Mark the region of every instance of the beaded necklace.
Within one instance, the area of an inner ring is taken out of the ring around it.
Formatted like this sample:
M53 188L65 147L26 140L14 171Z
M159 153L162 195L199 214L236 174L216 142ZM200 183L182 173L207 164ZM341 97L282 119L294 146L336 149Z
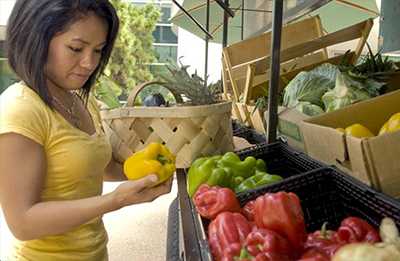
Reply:
M73 97L77 94L73 93L71 97L72 97L72 103L70 108L66 107L56 96L52 96L52 101L53 101L63 109L68 115L72 122L73 126L77 127L78 129L80 126L80 118L76 115L75 111L76 97Z

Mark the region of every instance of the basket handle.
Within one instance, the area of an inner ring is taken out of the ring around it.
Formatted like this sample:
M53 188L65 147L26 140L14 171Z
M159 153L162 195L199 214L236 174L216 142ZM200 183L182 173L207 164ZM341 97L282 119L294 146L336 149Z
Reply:
M183 103L182 97L179 95L170 90L166 85L165 87L165 82L157 81L148 81L134 87L130 93L127 100L127 106L133 106L138 94L139 94L141 90L150 85L157 84L162 85L162 86L170 91L174 97L174 98L177 103Z

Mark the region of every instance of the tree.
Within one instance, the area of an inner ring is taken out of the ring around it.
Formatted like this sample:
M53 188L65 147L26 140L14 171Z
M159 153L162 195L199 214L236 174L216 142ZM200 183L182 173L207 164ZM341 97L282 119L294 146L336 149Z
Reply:
M152 62L156 61L156 56L153 47L153 38L152 34L161 15L159 8L153 4L148 4L142 7L136 6L128 2L121 0L111 0L117 11L120 21L120 29L111 57L103 75L100 77L95 90L96 97L111 107L119 106L118 96L126 98L130 90L139 83L153 79L149 66Z

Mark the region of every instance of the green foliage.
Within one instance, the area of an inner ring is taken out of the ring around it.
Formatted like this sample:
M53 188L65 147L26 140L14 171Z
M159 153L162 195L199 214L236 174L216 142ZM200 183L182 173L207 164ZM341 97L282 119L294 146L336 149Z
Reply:
M106 76L102 76L102 84L96 88L96 98L105 103L108 107L109 108L115 108L120 106L119 100L117 96L121 94L121 88L119 88L118 84L117 86L113 80Z
M9 86L18 80L17 76L16 76L8 65L8 62L6 58L0 58L0 94Z
M131 89L142 82L150 80L154 77L151 74L149 64L156 60L153 45L153 39L152 32L155 30L156 24L161 14L159 8L153 4L149 4L142 7L135 6L134 4L121 0L110 0L116 9L120 20L120 29L111 57L104 73L105 75L100 77L96 89L96 97L110 106L116 106L115 96L120 96L127 97ZM109 94L111 90L115 94Z
M219 95L222 90L222 85L221 80L215 83L211 83L205 84L205 80L200 77L195 70L195 74L191 74L186 70L191 66L185 65L179 60L180 65L177 65L174 61L169 61L169 64L166 64L167 71L156 75L163 81L165 86L176 96L182 96L186 99L186 104L196 105L200 105L213 104L219 102Z
M380 51L375 54L374 55L368 43L367 44L368 50L368 54L362 57L360 62L356 65L352 65L348 60L348 55L349 51L345 54L344 58L339 67L342 72L346 72L352 77L358 80L363 80L372 79L381 82L385 82L391 79L392 76L399 73L399 69L394 61L392 61L389 56L383 57Z

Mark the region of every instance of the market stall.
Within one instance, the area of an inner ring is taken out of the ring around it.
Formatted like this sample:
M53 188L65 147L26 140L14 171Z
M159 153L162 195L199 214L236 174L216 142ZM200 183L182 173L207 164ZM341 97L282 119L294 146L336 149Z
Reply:
M283 14L283 1L274 1L269 45L266 49L271 51L270 55L261 57L253 66L245 62L247 69L243 70L245 102L250 95L248 91L254 76L255 68L264 66L264 81L269 82L267 115L263 121L267 121L266 142L235 153L243 164L249 156L263 161L269 174L279 175L283 181L272 184L240 190L237 186L217 184L223 187L234 188L241 212L246 214L246 206L253 201L257 201L254 212L256 225L260 227L279 230L280 235L285 235L294 249L298 246L299 250L295 259L311 257L309 251L317 251L308 240L300 243L302 233L318 231L324 223L328 221L328 228L338 233L347 229L346 224L355 217L358 223L374 227L370 232L377 236L371 242L364 238L359 238L351 242L369 242L372 249L372 243L383 240L385 244L392 246L384 234L384 228L387 220L381 221L385 216L390 218L392 233L400 224L400 202L388 194L395 196L397 184L385 190L381 186L392 177L386 177L379 174L391 167L390 174L397 168L397 161L391 158L386 160L391 162L386 164L378 157L369 154L367 141L356 139L353 143L361 148L363 156L353 156L353 166L374 167L363 172L364 180L359 177L354 169L333 167L337 160L330 153L333 140L324 134L335 135L339 145L344 140L344 148L339 149L339 154L346 151L346 137L349 144L353 137L336 129L340 127L337 120L326 124L325 116L321 116L321 121L310 119L307 125L324 125L319 127L322 132L307 132L307 145L314 144L311 157L289 146L277 137L278 119L278 100L280 80L281 63L339 42L359 38L361 39L351 59L355 60L360 54L371 27L368 21L349 28L345 28L333 35L318 35L313 39L289 46L287 42L281 43L282 24L293 20L295 16L313 11L331 1L313 1L303 2ZM245 257L240 249L231 249L232 245L227 244L237 232L237 243L248 250L252 249L248 242L238 238L243 234L250 234L250 230L243 220L236 220L236 230L232 228L228 229L224 222L233 222L226 220L243 219L224 215L210 215L210 209L202 210L202 196L198 186L196 193L190 190L194 186L191 172L197 171L195 161L191 167L177 170L178 190L178 198L170 205L167 245L167 260L218 260L227 255ZM268 203L267 192L270 197L281 197L282 202L291 198L292 206L299 202L302 224L296 228L284 217L289 214L275 205L275 210L279 218L273 220L260 218L263 207L270 211L274 210L273 203ZM226 51L224 72L230 80L234 102L239 103L239 94L232 76L233 66L226 59ZM345 249L333 260L347 260L342 258L352 252L342 247L349 243L348 238L336 243L334 252L317 249L330 258L339 247ZM382 99L390 100L398 93L390 94L357 104L354 114L358 107L363 108L370 103L378 103ZM384 111L380 118L388 119L398 108L394 105L389 109ZM396 133L391 136L380 137L388 145L390 141L399 140ZM314 61L304 66L310 70L324 62ZM218 158L216 166L224 165L225 154ZM242 123L249 119L249 109L247 114L242 112ZM296 193L295 201L291 195L283 195L282 191ZM286 226L291 226L297 233L282 229ZM222 239L224 233L231 234L230 239ZM231 253L221 252L221 248L230 249ZM278 260L291 260L295 257L286 257ZM376 171L378 165L387 169ZM350 124L351 120L344 120L343 124ZM209 188L201 188L205 195ZM327 57L322 53L323 60L327 62ZM373 132L379 131L378 123ZM378 139L373 145L380 146ZM336 114L347 113L339 110ZM231 211L238 212L237 206ZM247 220L251 220L250 216L245 215ZM308 246L303 249L303 242ZM253 252L253 257L260 252ZM224 87L228 85L225 78ZM324 46L322 39L327 40Z

